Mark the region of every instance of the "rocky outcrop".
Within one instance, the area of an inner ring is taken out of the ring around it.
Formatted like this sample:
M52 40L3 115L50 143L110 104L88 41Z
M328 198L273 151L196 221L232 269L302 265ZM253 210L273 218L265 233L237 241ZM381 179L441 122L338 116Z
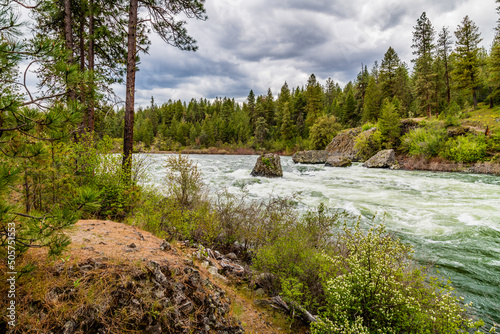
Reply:
M45 270L45 277L53 282L55 286L48 286L44 296L29 295L23 303L30 305L29 311L24 311L21 317L35 317L45 320L36 324L40 330L35 332L49 332L42 329L50 325L51 332L68 334L85 333L114 333L135 332L155 334L166 333L228 333L237 334L244 333L244 330L230 312L231 301L224 291L203 275L191 264L178 264L167 261L149 261L141 265L123 263L117 264L113 263L106 258L90 258L82 262L71 265L60 263ZM25 319L16 329L20 332L34 331L32 325ZM63 306L67 302L81 305L77 307Z
M279 155L270 153L269 154L265 154L259 157L251 173L252 176L277 177L282 177L283 175L280 159Z
M410 118L408 119L402 119L400 122L400 126L401 136L402 136L419 127L420 127L420 120L422 119L414 119Z
M352 161L348 158L343 156L337 155L332 155L334 156L329 156L325 164L325 166L330 167L349 167L352 163Z
M326 148L328 156L338 156L346 158L352 161L359 161L358 152L354 147L356 142L355 141L356 136L361 132L361 128L356 128L343 131L333 138Z
M293 153L292 159L294 163L315 164L324 164L328 158L328 154L326 150L310 150L308 151L300 151L294 154Z
M392 149L387 149L389 150L383 150L379 152L372 157L363 164L364 167L371 168L390 168L396 164L395 153L396 152Z
M400 154L397 159L401 169L408 170L421 170L439 172L459 172L483 174L500 175L500 162L463 163L450 161L447 161L439 157L429 158L405 156Z

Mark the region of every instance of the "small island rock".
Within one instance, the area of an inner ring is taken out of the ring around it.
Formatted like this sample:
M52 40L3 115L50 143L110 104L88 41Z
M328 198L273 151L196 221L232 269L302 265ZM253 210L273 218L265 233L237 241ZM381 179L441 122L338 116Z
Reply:
M371 168L389 168L396 164L395 153L396 152L392 149L386 149L388 150L383 150L379 152L369 159L363 164L364 167Z
M292 159L294 163L315 164L324 164L328 158L328 154L326 150L310 150L308 151L300 151L294 154L293 153Z
M252 176L277 177L282 177L283 175L280 159L279 155L270 153L269 154L265 154L259 157L251 173Z

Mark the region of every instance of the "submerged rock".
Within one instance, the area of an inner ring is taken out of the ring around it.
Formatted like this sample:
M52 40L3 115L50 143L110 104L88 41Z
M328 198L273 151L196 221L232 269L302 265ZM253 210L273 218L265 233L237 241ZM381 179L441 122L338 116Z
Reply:
M364 167L371 168L390 168L396 164L397 163L395 157L395 151L392 149L386 149L388 150L383 150L379 152L372 157L363 164Z
M329 156L325 164L325 166L330 167L347 167L351 166L352 162L350 159L344 156L336 155L331 155L333 156Z
M277 177L282 177L283 175L280 159L279 155L270 153L269 154L265 154L259 157L251 173L252 176Z
M323 164L327 161L328 155L327 151L325 150L311 150L307 151L300 151L294 154L293 153L292 159L294 163L315 164Z

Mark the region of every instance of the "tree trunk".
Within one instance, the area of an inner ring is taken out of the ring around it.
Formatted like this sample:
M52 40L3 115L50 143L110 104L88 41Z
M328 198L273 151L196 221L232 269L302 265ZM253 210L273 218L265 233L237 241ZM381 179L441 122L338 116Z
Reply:
M69 53L68 57L68 62L72 65L74 61L73 50L73 38L72 34L71 13L71 0L64 0L64 24L65 46ZM68 87L68 91L70 100L75 100L75 93L72 88Z
M122 165L125 179L129 181L131 180L131 162L133 146L134 109L135 91L136 56L136 39L138 15L138 0L130 0L128 28L128 40L127 63L126 92L126 100L124 122L123 158Z
M447 93L447 100L448 106L451 100L451 94L450 83L448 69L448 63L445 59L445 75L446 79Z
M86 19L85 14L82 9L80 18L78 36L79 40L80 58L80 71L83 73L85 70L85 42L84 38L85 20ZM88 114L84 113L83 123L79 132L82 136L86 131L88 127ZM84 106L86 103L86 93L87 89L83 86L82 86L79 93L80 97L80 101Z
M95 105L94 96L94 61L95 57L94 44L94 1L90 0L89 5L89 35L88 58L88 68L90 72L91 79L90 80L90 99L88 108L87 112L88 116L88 130L91 134L94 130L94 121Z

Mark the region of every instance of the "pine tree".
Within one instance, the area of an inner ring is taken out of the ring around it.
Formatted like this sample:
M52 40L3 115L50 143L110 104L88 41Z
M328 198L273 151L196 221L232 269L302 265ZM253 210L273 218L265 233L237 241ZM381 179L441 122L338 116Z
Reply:
M378 124L378 129L381 133L383 145L387 148L393 148L397 146L397 142L401 134L399 126L400 124L400 118L396 109L393 103L389 102L389 100L385 100L381 112Z
M248 111L249 113L251 126L251 130L254 131L255 129L256 120L257 120L255 109L256 105L255 104L255 95L252 89L250 91L247 98Z
M292 113L290 112L291 98L291 93L287 83L285 82L281 89L280 93L277 100L276 106L275 123L279 130L282 126L283 121L284 122L285 113L289 113L288 114L289 121ZM285 112L285 104L287 109Z
M451 100L450 78L449 61L449 57L450 55L452 42L450 33L447 27L443 27L439 34L438 39L437 46L438 50L438 54L441 58L444 69L444 79L446 83L446 89L447 103L449 104Z
M347 94L342 111L342 116L341 120L340 120L343 125L347 127L356 127L359 122L359 117L357 114L357 107L352 88L350 89Z
M480 36L479 30L475 23L467 16L465 16L461 24L457 28L455 35L457 39L455 51L456 55L455 67L452 73L458 86L463 89L467 89L471 91L473 99L474 108L477 108L477 90L479 82L479 76L480 60L478 56L479 50L479 43L483 40Z
M177 3L164 2L159 0L152 0L145 2L141 1L149 15L149 19L145 20L139 20L139 0L130 0L128 9L127 67L126 90L124 135L123 148L123 160L122 164L125 176L131 175L131 156L133 148L134 100L135 102L135 78L137 67L137 57L138 51L137 47L138 33L141 23L151 22L151 27L166 43L174 46L182 50L191 51L196 51L196 41L188 35L184 26L186 22L178 19L179 14L184 13L189 17L195 18L201 20L206 20L204 4L203 1L195 0L188 0Z
M323 108L323 94L321 85L317 81L315 75L312 73L308 80L306 90L304 93L307 102L306 107L306 123L308 127L315 123L316 119L322 115Z
M493 41L489 59L488 60L489 84L491 88L491 91L489 95L490 101L499 96L500 94L500 18L497 21L497 25L495 28L496 33ZM497 14L500 16L500 5L497 8ZM496 0L497 5L500 1L500 0ZM492 101L489 106L492 107Z
M381 97L379 86L377 84L374 76L370 76L370 77L366 91L362 119L363 123L370 122L375 122L377 121L380 109Z
M429 118L431 117L433 104L432 93L432 84L435 74L432 70L434 47L434 39L435 31L430 21L427 17L424 11L417 21L417 25L414 27L413 38L413 43L412 48L414 49L413 54L417 57L411 60L415 63L415 86L416 96L421 109L426 111Z
M295 132L295 127L293 122L291 118L291 114L289 106L289 102L285 102L284 106L283 107L283 113L281 125L280 130L282 140L283 139L287 141L293 140Z
M29 92L30 100L23 100L23 95L19 90L23 85L19 77L18 67L21 61L44 55L50 55L54 48L64 53L63 48L55 47L57 40L52 45L39 44L37 54L19 39L20 34L18 20L9 2L0 4L0 170L0 252L4 257L9 238L15 240L16 254L19 258L29 247L45 247L49 249L49 255L59 255L69 242L69 238L63 234L63 230L73 225L79 218L83 207L95 203L98 193L90 189L83 189L77 186L66 189L60 189L59 177L65 178L62 160L67 159L67 155L57 154L59 145L66 143L76 126L81 120L79 113L73 108L67 108L55 99L66 95L57 94L43 97L34 100ZM46 102L44 111L37 110L32 106ZM16 206L16 202L23 202L24 208ZM47 58L47 64L55 64ZM12 266L10 271L17 271ZM70 176L71 180L66 182L76 181Z
M379 81L381 85L382 93L382 97L391 99L395 96L396 92L396 80L397 68L401 67L401 62L399 57L396 52L392 47L390 47L385 54L380 67L379 74Z

